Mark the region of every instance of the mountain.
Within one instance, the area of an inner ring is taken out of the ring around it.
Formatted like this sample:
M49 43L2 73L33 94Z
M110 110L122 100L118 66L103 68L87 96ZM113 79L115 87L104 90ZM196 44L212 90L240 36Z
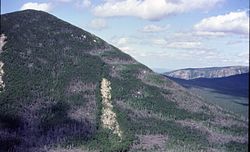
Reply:
M178 70L173 71L164 73L164 75L175 78L185 79L187 80L199 78L217 78L240 74L247 73L249 72L249 67L245 66L230 66L226 67L218 67L200 68L190 68Z
M205 103L203 99L195 95L171 80L157 74L128 55L94 35L59 19L54 16L44 12L31 10L25 10L1 15L1 26L0 85L0 151L41 152L47 151L51 152L90 151L115 152L128 151L132 152L139 151L238 151L248 151L248 120L245 118L214 105Z
M167 77L172 80L173 80L179 84L180 84L185 87L202 87L209 88L221 93L235 96L248 97L249 95L249 73L243 73L245 74L240 74L227 77L217 78L199 78L195 79L187 80L177 78Z

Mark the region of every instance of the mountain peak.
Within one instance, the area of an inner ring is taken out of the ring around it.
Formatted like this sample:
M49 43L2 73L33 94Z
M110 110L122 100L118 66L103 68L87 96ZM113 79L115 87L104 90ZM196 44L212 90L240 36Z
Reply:
M68 148L73 151L103 151L107 152L122 151L210 151L214 150L225 151L231 148L245 148L248 142L247 134L248 122L243 118L213 105L206 104L202 99L170 80L153 72L149 69L118 49L92 34L44 12L31 10L17 12L1 15L1 36L5 35L4 44L0 56L1 70L1 82L4 86L0 93L0 151L63 151Z

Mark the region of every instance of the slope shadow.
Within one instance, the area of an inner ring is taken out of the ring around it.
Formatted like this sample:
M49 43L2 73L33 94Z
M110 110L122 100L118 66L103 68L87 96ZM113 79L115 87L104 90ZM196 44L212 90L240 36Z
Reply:
M23 118L17 116L9 115L4 115L0 114L0 125L1 123L0 132L0 147L0 151L39 151L40 148L49 147L55 145L62 144L60 145L78 144L76 143L87 141L93 134L95 132L96 126L92 124L86 119L79 121L73 119L69 117L67 113L68 107L57 104L51 107L47 107L44 112L44 116L39 116L41 117L39 121L36 121L33 117L30 122ZM13 123L17 125L13 126Z
M187 80L176 78L165 76L166 77L176 82L186 88L197 87L209 88L215 90L215 92L222 94L230 95L234 96L243 97L249 97L249 73L244 73L246 74L241 74L227 77L219 78L200 78L189 80Z

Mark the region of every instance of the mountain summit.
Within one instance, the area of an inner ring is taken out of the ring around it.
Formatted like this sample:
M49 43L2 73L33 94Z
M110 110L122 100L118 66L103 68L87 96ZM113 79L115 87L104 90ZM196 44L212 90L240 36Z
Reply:
M118 49L92 34L59 19L45 12L29 10L1 15L0 85L0 151L14 151L41 152L48 151L52 152L71 151L101 151L105 152L126 151L235 151L247 151L248 145L248 120L233 113L226 111L219 107L205 103L202 99L170 80L153 72L149 69Z

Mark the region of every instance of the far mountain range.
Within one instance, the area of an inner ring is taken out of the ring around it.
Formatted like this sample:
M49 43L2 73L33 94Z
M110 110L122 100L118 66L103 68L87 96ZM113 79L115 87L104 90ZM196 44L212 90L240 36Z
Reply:
M217 67L199 68L191 68L183 69L167 72L164 73L164 75L175 78L185 79L187 80L199 78L217 78L226 77L239 74L248 73L249 71L249 67L247 66L228 66L226 67Z

